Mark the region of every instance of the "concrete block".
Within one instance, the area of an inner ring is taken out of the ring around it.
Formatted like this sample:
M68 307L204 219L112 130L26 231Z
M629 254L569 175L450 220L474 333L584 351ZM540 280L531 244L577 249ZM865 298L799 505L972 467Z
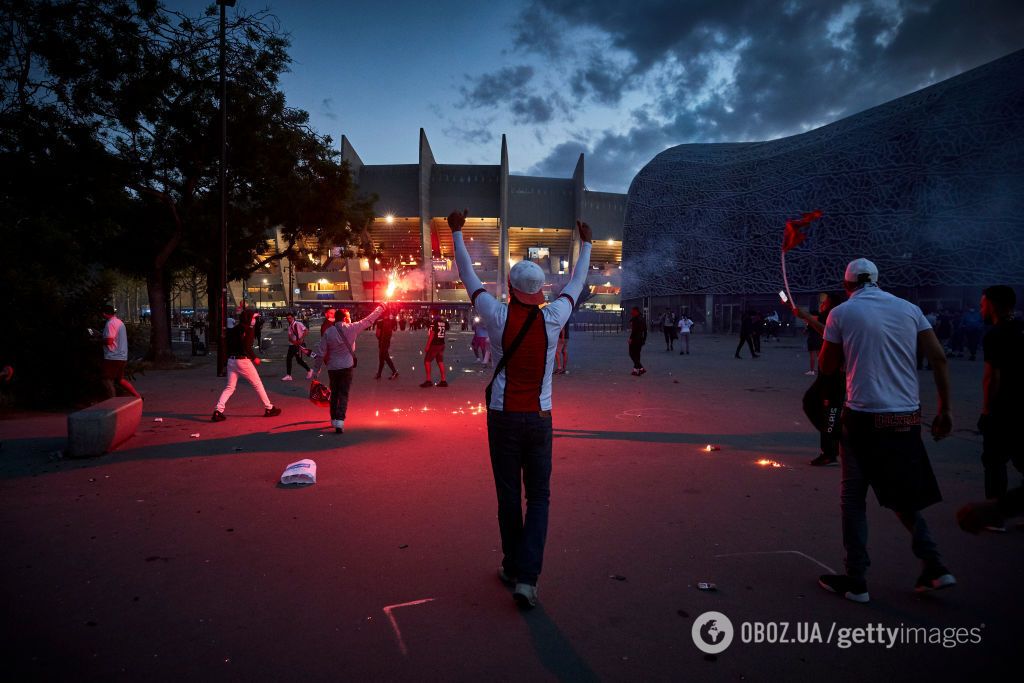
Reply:
M86 409L71 413L68 417L68 456L77 458L98 456L115 449L135 434L141 420L143 404L142 400L134 397L110 398Z

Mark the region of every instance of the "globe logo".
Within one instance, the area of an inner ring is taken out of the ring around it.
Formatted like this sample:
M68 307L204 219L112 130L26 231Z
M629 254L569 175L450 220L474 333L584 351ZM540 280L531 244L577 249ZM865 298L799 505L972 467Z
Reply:
M702 614L694 621L691 632L694 643L698 649L707 654L719 654L728 648L734 638L734 629L730 619L720 612L710 611Z

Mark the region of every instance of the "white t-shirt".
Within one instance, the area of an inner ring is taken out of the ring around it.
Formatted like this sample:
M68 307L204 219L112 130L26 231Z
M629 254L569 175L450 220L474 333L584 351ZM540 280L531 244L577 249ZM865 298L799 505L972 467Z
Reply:
M823 338L830 343L841 345L845 359L847 384L846 405L854 410L872 413L912 412L920 408L919 385L916 367L917 334L932 328L918 306L872 286L865 286L829 313Z
M681 318L678 323L678 327L681 334L689 334L692 326L694 324L693 321L687 318Z
M122 321L115 316L107 320L104 328L103 337L105 340L109 338L113 339L113 346L108 342L104 342L104 359L113 360L127 361L128 347L125 327Z

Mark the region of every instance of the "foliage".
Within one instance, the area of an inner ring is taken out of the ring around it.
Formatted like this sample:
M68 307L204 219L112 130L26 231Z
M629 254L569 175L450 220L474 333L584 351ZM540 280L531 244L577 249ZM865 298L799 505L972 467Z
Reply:
M150 0L0 0L0 28L6 51L2 75L0 160L5 170L0 196L12 243L39 254L30 263L5 261L0 284L20 301L40 306L44 322L22 322L30 344L46 344L45 329L81 330L110 290L109 269L146 280L153 315L149 358L171 361L168 302L175 273L192 266L211 271L218 243L220 126L218 89L219 19L215 6L196 18L173 12ZM327 139L309 128L307 113L287 106L278 78L289 67L288 42L271 13L232 11L227 24L229 267L235 277L252 271L264 260L289 255L297 241L312 235L325 245L344 244L349 237L349 222L360 226L372 212L372 202L359 201L349 173ZM276 254L267 249L268 230L280 225L286 247ZM24 365L24 340L3 345L2 352Z

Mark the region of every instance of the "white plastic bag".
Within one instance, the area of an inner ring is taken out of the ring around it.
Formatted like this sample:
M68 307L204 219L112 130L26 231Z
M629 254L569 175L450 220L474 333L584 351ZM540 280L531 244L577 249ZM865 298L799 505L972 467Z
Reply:
M282 485L311 485L316 483L316 463L310 459L303 459L287 466L282 475L280 481Z

